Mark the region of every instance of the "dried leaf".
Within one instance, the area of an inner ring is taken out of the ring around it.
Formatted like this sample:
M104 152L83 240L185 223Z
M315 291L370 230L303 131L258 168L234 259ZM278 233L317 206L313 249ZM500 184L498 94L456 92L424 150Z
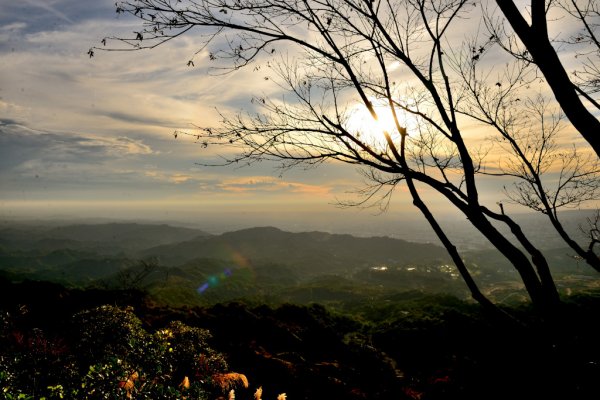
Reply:
M245 375L237 373L228 373L224 374L216 374L212 376L213 379L216 384L221 387L224 391L229 390L238 386L241 385L245 388L248 388L249 384L247 377Z
M181 384L180 385L181 388L185 389L189 389L190 385L190 382L188 376L185 376Z

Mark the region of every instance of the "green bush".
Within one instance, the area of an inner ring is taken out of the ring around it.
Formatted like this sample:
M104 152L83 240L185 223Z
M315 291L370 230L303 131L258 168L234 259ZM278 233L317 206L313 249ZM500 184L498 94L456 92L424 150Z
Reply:
M48 337L38 328L24 334L12 327L5 314L0 321L1 343L0 358L0 399L61 399L76 398L99 399L129 398L142 399L206 399L210 395L223 390L213 383L213 376L222 376L228 367L222 355L211 349L207 342L210 336L208 331L186 325L180 322L172 322L165 328L152 333L147 332L131 308L121 308L110 306L103 306L80 312L74 316L68 346L61 339Z
M122 309L110 306L104 306L80 313L75 316L76 325L79 329L78 350L82 356L81 360L89 363L81 388L87 397L100 393L104 396L110 394L132 396L139 399L180 398L184 395L196 399L204 399L207 395L208 383L212 375L226 371L227 365L223 357L208 346L209 333L205 330L188 326L180 322L172 322L165 328L151 334L144 330L140 321L133 313L131 309Z

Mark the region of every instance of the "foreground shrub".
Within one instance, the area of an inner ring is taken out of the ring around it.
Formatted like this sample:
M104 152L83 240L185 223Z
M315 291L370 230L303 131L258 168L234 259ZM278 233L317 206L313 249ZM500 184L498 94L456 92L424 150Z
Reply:
M119 398L152 399L208 399L232 389L232 385L223 386L222 377L227 375L227 363L221 354L211 349L207 342L211 336L207 330L188 326L180 322L171 322L164 328L152 333L147 332L131 308L120 308L106 305L77 313L73 318L73 324L68 341L47 338L39 328L25 334L11 327L6 315L2 321L2 349L0 353L0 382L3 398L12 399L45 398L49 399L69 398L108 399Z

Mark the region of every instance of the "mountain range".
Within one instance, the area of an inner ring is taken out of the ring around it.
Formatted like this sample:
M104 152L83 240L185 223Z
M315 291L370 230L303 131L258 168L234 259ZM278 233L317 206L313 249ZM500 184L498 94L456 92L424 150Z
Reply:
M434 244L418 243L387 237L357 237L346 234L332 234L318 231L294 233L271 227L258 227L211 235L201 230L154 224L109 223L54 226L13 225L0 228L0 274L11 281L34 280L53 281L72 287L100 287L122 289L143 289L160 302L175 305L214 303L243 298L272 299L303 303L315 301L365 301L400 291L413 290L450 293L466 297L465 287L444 249ZM494 250L462 252L470 270L483 288L502 295L507 287L511 292L520 287L513 268ZM567 288L596 281L591 270L577 264L566 249L556 249L549 253L553 271L561 278L568 277Z
M276 263L295 266L305 273L310 273L327 271L333 273L383 264L398 265L418 263L447 262L448 257L444 249L432 244L414 243L387 237L360 238L349 235L318 232L290 233L271 227L258 227L225 233L217 236L203 236L187 241L159 246L147 249L140 253L143 257L157 257L160 263L169 264L180 264L198 258L212 258L231 261L237 263Z

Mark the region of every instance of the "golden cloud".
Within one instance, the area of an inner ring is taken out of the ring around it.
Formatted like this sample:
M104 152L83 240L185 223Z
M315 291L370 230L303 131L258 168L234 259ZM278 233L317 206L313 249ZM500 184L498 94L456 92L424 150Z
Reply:
M313 185L295 182L291 182L269 176L251 176L249 177L244 177L228 179L219 184L218 187L223 190L229 192L241 193L264 192L279 192L284 193L307 194L319 196L324 196L330 194L330 187L319 185Z

